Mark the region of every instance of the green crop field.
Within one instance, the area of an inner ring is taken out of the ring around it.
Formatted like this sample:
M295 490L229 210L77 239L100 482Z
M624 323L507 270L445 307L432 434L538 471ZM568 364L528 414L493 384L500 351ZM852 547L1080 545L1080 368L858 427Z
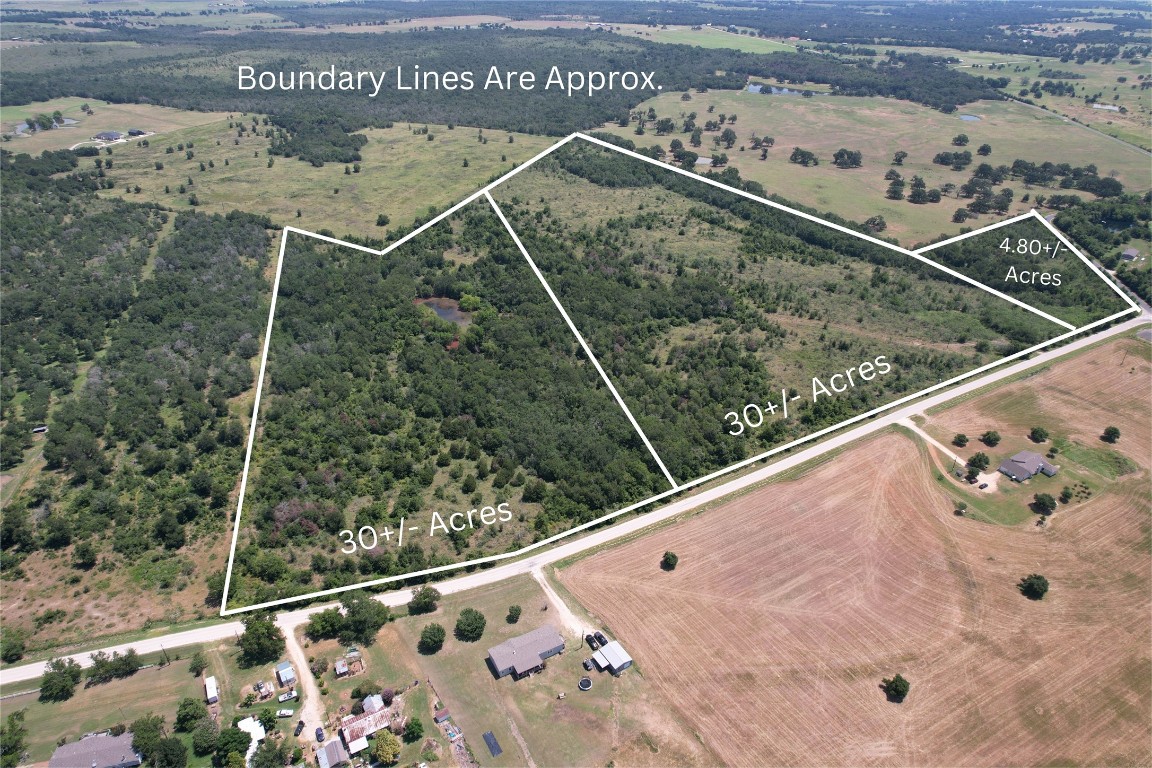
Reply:
M1032 203L1023 199L1024 193L1052 194L1051 188L1026 189L1021 182L1006 182L1017 191L1011 208L1005 215L984 214L959 225L951 221L953 212L968 201L946 195L940 203L919 205L885 198L888 182L883 178L897 150L909 153L899 171L906 179L919 174L930 187L967 182L972 170L958 172L931 162L936 153L952 150L951 138L962 133L970 137L969 150L987 142L993 148L987 162L1010 165L1016 159L1098 165L1102 176L1114 172L1127 190L1139 192L1149 189L1148 158L1145 152L1102 136L1057 115L1015 103L983 101L970 104L951 116L910 102L878 97L774 96L741 91L713 91L682 102L680 93L666 93L643 103L639 109L654 108L658 116L674 118L678 131L661 137L650 129L644 136L635 135L635 125L623 128L611 123L603 128L645 147L657 144L665 148L677 137L687 145L688 135L678 132L684 115L696 111L698 126L722 113L739 117L733 128L739 139L732 149L717 148L712 140L719 132L705 133L703 146L696 150L703 158L724 151L742 177L762 183L768 193L860 222L879 214L888 222L884 236L895 237L905 246L926 242L941 234L957 234L962 227L980 227L1031 209ZM832 154L841 148L863 152L863 167L843 170L832 165ZM819 166L804 167L788 161L796 146L814 152L820 160ZM775 143L762 161L759 152L746 148L753 136L775 138ZM980 118L974 121L961 120L961 113Z

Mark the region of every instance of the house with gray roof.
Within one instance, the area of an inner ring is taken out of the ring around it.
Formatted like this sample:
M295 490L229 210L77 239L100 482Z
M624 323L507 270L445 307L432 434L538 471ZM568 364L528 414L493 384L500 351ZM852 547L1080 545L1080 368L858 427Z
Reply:
M511 674L518 679L542 668L545 660L562 652L565 648L565 642L556 629L550 626L544 626L522 635L510 639L499 645L489 649L488 662L494 674L499 678Z
M1001 463L998 469L1004 475L1017 482L1023 482L1038 474L1043 474L1050 477L1057 473L1058 468L1046 462L1042 455L1030 451L1022 451Z
M135 768L143 763L141 757L133 748L133 732L127 731L117 736L113 736L109 733L92 734L77 741L63 744L56 749L48 763L49 768Z

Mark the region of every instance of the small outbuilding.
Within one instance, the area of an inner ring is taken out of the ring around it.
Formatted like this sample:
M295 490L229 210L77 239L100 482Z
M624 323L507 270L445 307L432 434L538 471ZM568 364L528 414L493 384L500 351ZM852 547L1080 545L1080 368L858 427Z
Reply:
M446 721L450 718L450 713L447 707L434 711L434 721L436 724L440 724Z
M219 694L217 681L214 676L208 676L204 680L206 701L209 704L214 704L219 702Z
M544 626L522 635L510 639L499 645L489 649L488 664L497 678L510 674L518 679L543 668L545 660L562 652L565 648L565 642L556 629L550 626Z
M348 664L345 660L341 659L335 662L334 667L335 676L339 678L348 676L350 672Z
M146 135L147 132L141 129L133 128L128 131L128 135L131 137L134 137Z
M290 662L286 661L277 665L275 668L277 679L281 686L290 686L295 685L297 679L295 671Z
M1029 451L1021 451L1005 461L998 467L998 471L1017 482L1023 482L1038 474L1043 474L1050 477L1057 474L1059 468L1047 463L1042 455Z
M490 753L493 758L497 757L502 754L502 750L492 731L489 731L484 733L482 737Z
M348 764L351 758L349 753L345 748L340 739L332 739L326 744L319 748L316 753L317 765L321 768L334 768Z
M594 653L592 657L599 669L608 671L617 676L633 664L633 659L618 641L612 640Z

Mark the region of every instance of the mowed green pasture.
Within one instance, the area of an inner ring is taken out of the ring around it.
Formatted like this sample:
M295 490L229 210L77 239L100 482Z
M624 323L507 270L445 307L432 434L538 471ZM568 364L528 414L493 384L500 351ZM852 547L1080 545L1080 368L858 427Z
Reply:
M388 129L368 129L359 173L345 173L345 164L330 163L318 168L297 159L268 155L270 140L263 135L266 125L240 138L226 115L208 124L150 137L148 148L135 141L113 146L111 178L118 184L102 194L165 205L177 210L190 209L193 193L202 211L222 214L235 209L268 215L276 224L367 237L382 237L387 229L376 225L378 214L388 215L392 227L409 224L433 206L442 208L458 201L493 177L509 171L550 145L555 139L514 134L486 132L487 144L479 142L477 128L430 125L426 136L413 132L424 127L402 123ZM253 116L236 115L234 119L251 129ZM185 156L191 142L193 158ZM174 149L184 143L185 150Z
M784 51L795 51L797 46L770 39L728 32L721 28L707 27L696 29L686 26L676 26L654 27L638 24L619 24L612 27L614 32L630 37L638 37L648 41L673 44L681 44L713 49L732 49L752 53L770 53Z
M950 140L961 132L969 137L969 152L986 142L994 148L987 162L1010 165L1015 159L1097 165L1102 175L1114 172L1128 191L1146 191L1150 185L1147 153L1114 141L1056 115L1011 102L976 101L951 116L910 102L886 98L769 96L742 91L713 91L682 102L680 93L663 94L640 105L643 110L653 106L660 117L672 117L680 125L685 114L695 111L700 125L722 113L739 117L732 127L740 138L732 150L714 146L712 139L720 133L705 133L703 146L695 150L703 156L724 151L743 177L762 183L769 194L777 194L798 203L859 221L881 214L889 225L884 236L895 237L905 246L928 241L941 234L958 234L962 227L980 227L1029 210L1033 203L1021 201L1025 193L1049 195L1061 191L1044 188L1026 189L1021 182L1007 182L1017 192L1012 209L1003 215L981 214L963 225L950 222L954 211L968 202L948 195L939 203L919 205L885 198L888 182L883 178L896 151L909 152L899 171L908 182L914 174L922 176L930 188L967 182L973 168L958 172L931 162L936 153L955 150ZM650 131L637 137L634 125L624 129L611 123L603 128L646 147L657 143L665 148L674 137L687 143L688 136L678 132L661 137ZM832 165L832 155L841 147L863 152L863 168L839 169ZM812 151L820 158L819 166L803 167L788 160L794 146ZM765 160L754 150L739 151L754 135L776 139ZM979 121L962 121L960 114L979 116Z

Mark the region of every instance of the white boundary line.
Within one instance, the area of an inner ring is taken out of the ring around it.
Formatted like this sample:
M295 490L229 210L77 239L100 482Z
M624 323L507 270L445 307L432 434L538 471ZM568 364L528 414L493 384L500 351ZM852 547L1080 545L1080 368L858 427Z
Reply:
M249 434L220 611L222 617L340 593L517 557L594 526L707 482L918 398L1117 319L1140 309L1110 281L1057 230L1035 211L930 246L922 251L979 234L1036 215L1069 249L1083 260L1130 305L1130 309L1077 328L939 265L913 252L820 218L721 184L712 180L580 133L574 133L556 143L383 249L378 250L293 227L285 227L282 234ZM275 311L288 235L293 233L377 255L384 255L481 197L486 197L573 331L673 487L669 490L572 528L510 553L503 553L413 572L228 610L227 606L241 517L255 437ZM865 413L683 484L676 483L643 433L515 233L490 194L493 189L573 139L577 137L709 184L721 189L913 257L986 291L1069 329L1066 333Z
M1134 310L1140 311L1139 306L1126 294L1090 259L1080 252L1060 230L1034 209L1030 212L1044 225L1073 253L1077 256Z
M670 473L604 370L596 357L523 244L503 212L489 192L485 191L484 195L514 241L516 245L578 341L585 354L597 371L620 407L674 490L679 490L680 486Z
M702 175L671 165L585 134L578 133L581 138L608 149L614 150L625 155L710 185L728 192L811 221L832 229L848 234L916 259L959 280L1015 305L1069 330L1075 330L1074 326L964 275L918 254L918 253L804 212L790 208L781 204L726 185Z
M995 223L974 231L965 233L937 242L928 245L915 250L915 253L922 254L940 247L946 246L963 240L979 234L983 234L999 228L1020 222L1031 217L1034 209L1032 211Z

